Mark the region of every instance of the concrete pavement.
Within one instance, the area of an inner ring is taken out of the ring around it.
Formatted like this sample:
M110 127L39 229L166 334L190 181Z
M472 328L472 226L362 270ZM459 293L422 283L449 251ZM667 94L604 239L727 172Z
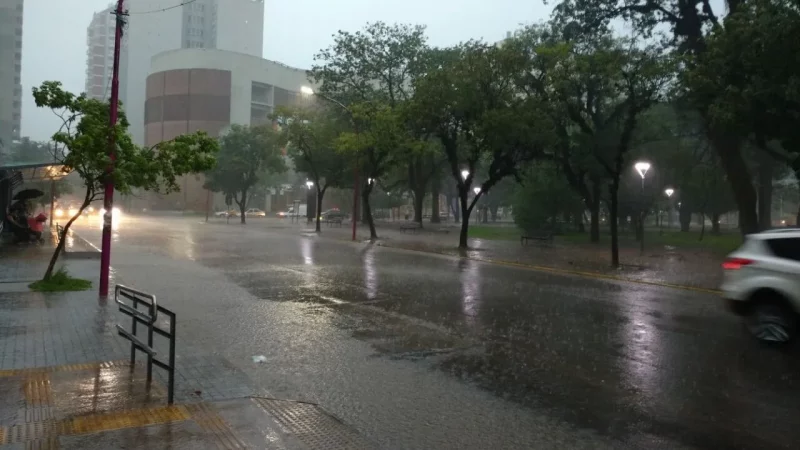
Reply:
M112 258L114 266L127 283L157 292L184 319L178 333L192 346L219 355L276 397L315 401L385 448L792 448L800 435L797 348L782 353L759 347L744 334L737 319L726 312L717 296L648 285L591 279L505 267L481 261L324 239L252 225L204 224L201 219L129 218L120 228ZM96 242L100 234L88 227L82 235ZM266 364L252 364L251 355L265 355Z
M167 405L166 372L155 369L153 382L148 384L144 364L130 365L128 342L117 336L116 325L127 323L112 300L97 299L96 291L41 294L20 289L43 274L54 245L49 239L45 246L2 247L0 255L0 384L0 449L30 448L43 449L69 448L78 449L140 448L145 449L261 448L282 449L375 448L363 437L315 404L270 398L266 390L258 388L249 377L209 348L195 347L191 341L179 335L176 363L176 405ZM98 258L74 258L75 252L63 261L71 275L91 279L97 287ZM157 340L155 348L161 356L168 353L167 342ZM81 241L70 238L69 250L78 250Z

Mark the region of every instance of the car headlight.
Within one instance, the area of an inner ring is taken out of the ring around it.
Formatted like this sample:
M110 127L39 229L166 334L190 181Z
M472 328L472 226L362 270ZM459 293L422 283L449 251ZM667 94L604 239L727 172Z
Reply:
M72 208L71 208L68 210L68 214L71 218L72 217L78 214L78 209Z
M57 209L54 211L54 215L57 217L62 217L64 214L64 210L62 209Z

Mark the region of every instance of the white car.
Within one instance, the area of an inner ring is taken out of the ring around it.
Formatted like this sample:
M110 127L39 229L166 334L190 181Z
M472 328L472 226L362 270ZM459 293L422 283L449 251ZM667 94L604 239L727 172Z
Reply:
M724 274L721 290L732 311L744 317L747 328L757 339L768 342L779 343L786 343L796 334L800 309L800 228L783 228L747 235L741 247L729 255L723 264Z

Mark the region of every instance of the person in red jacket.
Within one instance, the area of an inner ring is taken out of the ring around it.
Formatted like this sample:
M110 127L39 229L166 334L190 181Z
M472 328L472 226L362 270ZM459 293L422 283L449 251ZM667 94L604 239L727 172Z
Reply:
M38 241L42 241L43 226L47 219L47 215L41 213L35 217L28 216L27 222L31 237L35 238Z

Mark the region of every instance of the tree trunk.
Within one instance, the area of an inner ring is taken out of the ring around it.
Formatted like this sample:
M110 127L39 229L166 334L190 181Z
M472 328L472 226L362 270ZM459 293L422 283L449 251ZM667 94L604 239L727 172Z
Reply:
M69 220L63 228L61 235L59 237L59 241L49 262L48 266L42 280L49 280L52 276L56 264L59 257L65 246L66 241L66 237L72 225L77 218L82 216L83 211L91 204L92 193L91 189L87 188L84 200L76 215Z
M619 259L618 232L618 199L619 177L617 174L612 181L611 185L609 186L610 204L609 212L610 216L609 220L610 224L611 244L611 264L613 268L618 268L620 264Z
M455 223L459 223L461 214L460 213L459 202L458 198L454 198L448 195L447 198L448 206L452 211Z
M583 214L578 213L580 212L575 212L572 217L574 225L579 233L583 233L585 232L585 228L583 218Z
M413 221L417 223L422 227L423 226L422 221L424 202L425 190L423 185L422 189L412 189L413 196L414 210Z
M689 232L691 223L691 213L690 208L688 203L684 201L679 207L679 212L680 232Z
M749 172L741 152L741 142L735 137L731 137L726 134L711 132L709 137L724 169L732 189L733 196L738 208L740 220L740 231L743 235L757 232L759 227L758 215L756 211L757 197Z
M242 191L242 197L241 202L234 194L234 199L239 207L240 211L240 223L245 225L246 221L246 217L245 213L247 202L246 203L247 195L247 191L246 189Z
M721 234L720 233L720 213L714 211L711 215L712 227L712 231L711 229L712 234L717 235Z
M490 207L491 217L492 222L497 222L498 218L498 215L499 205L494 205Z
M440 182L436 176L432 181L431 192L432 197L431 206L432 207L431 214L430 223L441 223L440 212Z
M317 205L315 223L316 221L315 230L319 234L321 231L321 213L320 213L322 205L323 199L327 185L324 189L319 189L319 183L314 184L317 186L317 202L316 200Z
M768 155L762 152L759 163L758 174L758 216L760 229L768 229L772 227L771 211L772 205L773 182L774 168L774 160Z
M467 189L459 190L459 199L460 209L462 213L461 227L459 239L459 249L468 249L468 233L470 213L472 211L468 209L467 201L468 193Z
M370 232L370 239L377 239L378 237L375 227L370 204L369 199L372 189L372 184L366 183L362 193L363 205L363 218L369 226Z

